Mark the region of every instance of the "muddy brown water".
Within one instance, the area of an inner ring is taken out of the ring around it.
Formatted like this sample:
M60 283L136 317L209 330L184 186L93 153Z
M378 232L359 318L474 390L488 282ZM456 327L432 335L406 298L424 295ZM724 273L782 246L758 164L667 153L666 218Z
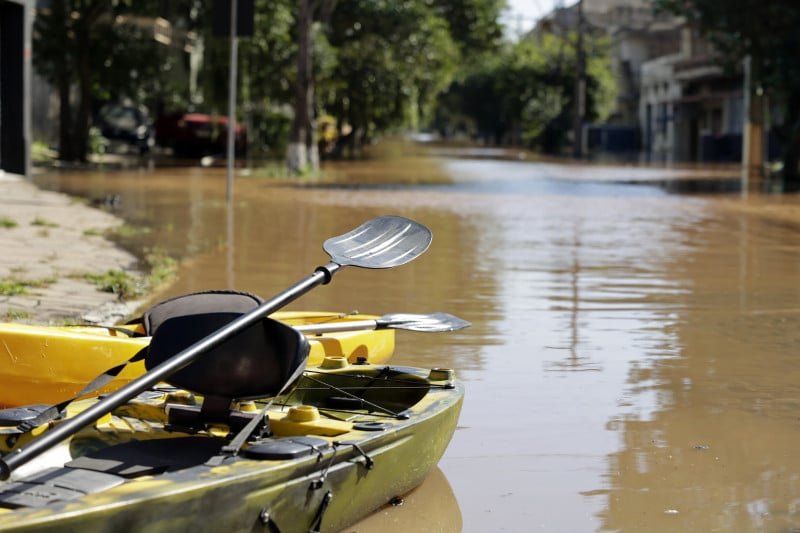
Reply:
M291 305L292 309L358 310L371 313L449 311L474 323L469 330L441 335L399 332L395 363L456 368L468 391L457 432L436 473L400 507L382 510L349 531L693 531L786 532L800 529L800 201L793 196L673 195L658 187L571 179L563 167L523 161L452 158L423 163L395 160L336 167L346 186L291 187L250 176L236 178L234 210L226 211L224 170L195 168L44 175L36 179L46 187L95 198L119 194L118 214L150 230L129 238L128 245L155 247L186 260L175 283L152 299L203 289L230 287L270 296L305 276L327 260L320 243L380 214L401 214L418 220L433 229L434 241L430 251L412 264L386 271L343 270L332 284L318 288ZM397 184L420 172L439 184L404 187Z

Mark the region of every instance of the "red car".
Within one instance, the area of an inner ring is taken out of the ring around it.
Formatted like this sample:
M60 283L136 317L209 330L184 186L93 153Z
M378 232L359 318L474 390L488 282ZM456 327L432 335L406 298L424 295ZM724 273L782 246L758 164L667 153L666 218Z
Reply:
M221 116L198 113L179 113L160 117L155 124L156 143L161 146L172 148L175 156L200 156L226 153L228 120L227 116ZM235 149L236 155L245 155L247 148L247 138L246 129L238 122L234 129Z

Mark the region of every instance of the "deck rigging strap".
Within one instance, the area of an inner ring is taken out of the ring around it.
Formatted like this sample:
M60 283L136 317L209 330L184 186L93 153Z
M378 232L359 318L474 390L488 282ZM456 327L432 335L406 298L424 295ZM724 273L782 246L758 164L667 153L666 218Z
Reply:
M322 499L320 506L310 528L310 533L320 533L323 518L326 511L333 497L333 493L329 489L325 494Z
M147 347L140 350L129 359L122 363L105 371L90 382L82 389L72 397L59 403L42 410L40 414L33 418L24 421L17 426L16 430L26 433L46 423L59 418L69 404L102 388L118 376L127 365L143 360L147 352Z
M378 404L369 401L360 396L351 393L341 388L325 383L310 376L306 375L305 377L310 380L323 385L334 391L342 393L349 398L356 399L364 405L366 405L397 419L401 419L406 416L401 413L395 412ZM375 380L373 378L367 386L368 388ZM363 387L358 392L363 392L367 389Z

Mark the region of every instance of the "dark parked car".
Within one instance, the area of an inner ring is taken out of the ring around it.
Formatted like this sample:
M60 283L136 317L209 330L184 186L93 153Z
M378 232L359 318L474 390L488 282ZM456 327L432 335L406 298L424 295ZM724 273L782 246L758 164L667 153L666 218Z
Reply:
M114 103L102 105L95 118L95 124L102 136L111 143L121 143L135 148L139 154L146 154L155 144L154 130L151 122L146 112L142 109L134 106Z
M226 153L228 117L197 113L180 113L160 117L155 123L156 137L157 142L160 146L172 148L175 155L180 156L199 156ZM236 155L243 155L247 148L247 137L246 130L241 124L237 123L234 130L235 148Z

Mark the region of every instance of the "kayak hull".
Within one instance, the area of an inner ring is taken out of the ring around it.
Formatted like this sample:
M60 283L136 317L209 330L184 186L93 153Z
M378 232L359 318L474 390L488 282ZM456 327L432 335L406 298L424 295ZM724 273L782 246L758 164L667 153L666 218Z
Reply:
M69 502L55 502L35 508L3 509L3 486L0 482L0 531L140 531L229 531L278 530L282 532L307 531L318 526L323 531L339 531L420 484L439 461L455 430L463 397L463 388L450 377L434 382L424 370L394 367L392 377L402 383L424 384L425 391L408 393L405 399L391 399L396 394L388 384L385 392L370 396L370 400L382 405L406 408L402 419L363 412L357 419L382 428L352 429L333 436L319 436L317 429L314 438L330 442L330 446L323 451L293 460L255 459L244 454L216 466L201 464L173 472L130 480L113 488L84 496ZM134 431L132 436L108 430L114 423L105 420L75 436L68 449L73 454L82 447L75 442L92 438L113 446L115 441L166 438L162 428L149 435ZM367 365L334 371L329 374L366 376L369 381L381 380L386 370ZM304 403L319 403L322 399L306 395ZM274 432L287 432L286 428L276 423ZM278 420L281 413L270 412L270 419ZM180 437L174 445L182 446Z

